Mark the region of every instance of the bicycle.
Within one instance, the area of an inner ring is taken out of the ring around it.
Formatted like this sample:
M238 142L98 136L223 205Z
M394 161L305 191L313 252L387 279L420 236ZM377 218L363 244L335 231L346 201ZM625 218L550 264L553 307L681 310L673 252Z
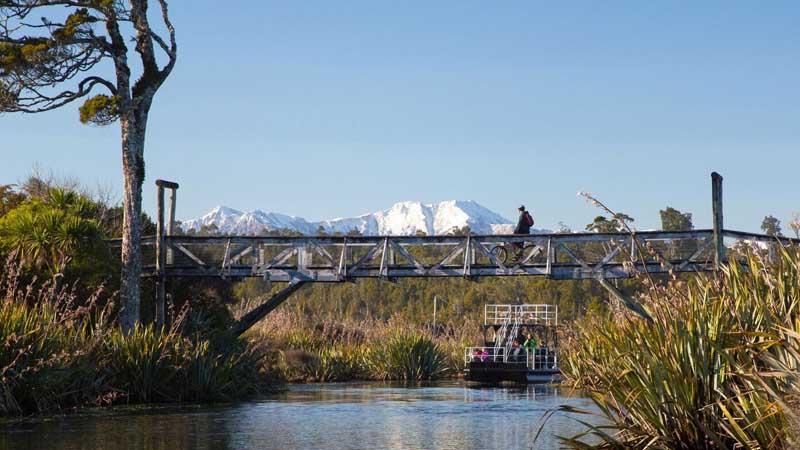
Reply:
M521 248L517 250L512 243L504 242L494 246L491 250L490 253L494 256L504 265L508 262L509 254L513 254L516 253L520 254L524 254L525 249L526 249L536 245L531 242L523 242ZM515 258L515 262L521 262L523 258Z

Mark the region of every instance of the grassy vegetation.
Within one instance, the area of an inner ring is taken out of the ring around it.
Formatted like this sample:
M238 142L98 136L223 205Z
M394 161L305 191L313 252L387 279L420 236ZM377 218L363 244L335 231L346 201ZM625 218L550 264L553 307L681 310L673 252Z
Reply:
M435 334L429 327L414 325L398 319L386 321L376 320L357 321L331 317L320 317L312 318L293 311L283 310L272 313L248 333L247 337L271 349L270 360L281 372L286 380L294 382L364 380L402 380L415 381L459 376L463 367L463 347L481 342L480 328L475 323L460 327L446 327Z
M224 335L189 335L186 318L178 318L169 330L157 330L150 326L140 326L127 336L110 320L112 305L98 307L97 296L82 300L70 289L54 290L52 281L38 288L31 284L21 285L16 269L7 267L0 277L0 415L17 415L68 410L76 407L116 404L193 401L226 401L257 393L268 386L269 377L264 370L264 354L246 343Z
M590 436L600 440L599 448L668 449L778 449L797 448L797 403L800 393L799 373L800 363L800 257L797 249L781 248L775 244L778 257L768 262L766 255L749 254L747 268L735 261L715 275L699 276L687 283L675 280L666 287L655 286L641 300L655 320L651 322L624 312L609 315L605 320L584 321L576 330L563 370L575 386L585 390L613 425L606 427L588 427L585 434L564 439L564 443L575 448L592 448L581 442Z

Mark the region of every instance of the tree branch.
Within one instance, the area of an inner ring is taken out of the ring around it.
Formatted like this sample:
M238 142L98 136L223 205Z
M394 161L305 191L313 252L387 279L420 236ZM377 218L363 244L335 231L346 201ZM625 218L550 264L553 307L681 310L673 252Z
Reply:
M78 85L77 91L64 91L55 96L46 96L33 89L28 89L36 94L34 97L24 98L17 98L18 101L8 104L0 101L0 111L7 112L39 113L56 109L73 102L90 94L95 86L101 85L107 88L112 95L116 95L117 91L112 83L102 78L94 76L90 76L82 80Z

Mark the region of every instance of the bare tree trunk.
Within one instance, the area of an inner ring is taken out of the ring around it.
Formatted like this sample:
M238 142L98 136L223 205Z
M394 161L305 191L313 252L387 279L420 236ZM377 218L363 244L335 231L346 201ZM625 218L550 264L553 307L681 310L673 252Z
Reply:
M124 184L122 246L121 257L122 265L120 299L121 303L120 318L120 325L125 332L132 330L140 321L140 277L142 266L141 241L141 216L142 186L144 175L144 161L143 157L144 141L144 128L135 118L134 114L125 114L121 119L122 141L122 151Z

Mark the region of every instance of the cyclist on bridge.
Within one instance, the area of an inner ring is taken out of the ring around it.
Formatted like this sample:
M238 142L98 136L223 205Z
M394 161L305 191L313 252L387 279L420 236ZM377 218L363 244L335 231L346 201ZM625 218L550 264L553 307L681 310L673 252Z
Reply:
M518 223L514 229L514 235L525 235L530 234L531 227L534 223L534 220L530 213L526 210L524 204L518 207L519 215ZM523 255L523 244L515 242L511 245L515 251L515 259L520 260Z

